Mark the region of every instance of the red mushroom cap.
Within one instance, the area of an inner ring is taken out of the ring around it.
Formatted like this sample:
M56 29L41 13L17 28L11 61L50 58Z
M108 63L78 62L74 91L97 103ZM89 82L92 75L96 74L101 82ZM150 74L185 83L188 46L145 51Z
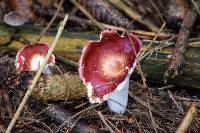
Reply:
M21 71L37 71L42 63L43 63L45 57L49 49L49 47L47 43L34 43L36 44L28 45L24 46L22 49L21 48L17 54L15 62L16 70ZM55 56L52 54L48 61L48 65L49 63L50 65L55 63Z
M137 55L134 54L134 50L128 36L122 36L118 35L116 31L112 31L106 30L101 33L101 37L99 41L91 42L86 46L84 47L80 61L80 65L79 70L80 78L85 82L83 83L87 86L88 92L88 96L90 99L91 103L99 102L99 103L108 99L108 94L112 92L117 89L124 88L119 84L121 83L125 80L127 76L129 77L133 70L136 64L136 59ZM130 38L131 38L135 48L136 53L138 54L140 50L141 46L141 42L137 37L132 34L130 34Z

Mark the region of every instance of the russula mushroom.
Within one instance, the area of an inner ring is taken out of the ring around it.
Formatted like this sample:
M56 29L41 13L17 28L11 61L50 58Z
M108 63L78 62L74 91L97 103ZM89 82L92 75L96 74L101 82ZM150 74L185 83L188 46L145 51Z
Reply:
M10 13L4 15L4 22L9 25L12 26L19 26L23 25L26 21L25 17L24 17L17 12L16 11L13 11L9 12Z
M16 70L21 71L19 72L28 71L36 71L38 70L40 66L43 62L47 53L48 53L49 47L47 43L37 43L33 44L24 46L22 49L21 48L17 54L15 62ZM51 66L55 64L55 56L52 54L49 59L47 64L46 65L44 70L43 71L44 74L50 74L51 72L49 66Z
M101 37L99 41L90 42L87 46L84 47L80 60L79 73L80 77L83 81L87 89L88 96L91 103L100 103L104 101L107 101L108 106L110 110L117 113L122 114L124 113L127 105L128 100L128 96L129 80L131 74L136 65L136 59L140 50L141 46L141 41L137 37L130 33L130 37L133 43L133 46L128 36L122 36L118 35L116 31L105 30L101 33ZM134 49L133 47L134 44Z

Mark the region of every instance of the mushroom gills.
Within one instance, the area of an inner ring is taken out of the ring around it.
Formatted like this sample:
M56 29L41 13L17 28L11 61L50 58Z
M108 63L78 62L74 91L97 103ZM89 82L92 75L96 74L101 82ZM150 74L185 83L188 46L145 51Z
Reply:
M113 92L109 94L109 99L107 100L108 108L112 111L119 114L124 114L125 112L128 101L128 97L129 85L129 77L131 76L127 76L125 80L120 84L118 85L117 89Z

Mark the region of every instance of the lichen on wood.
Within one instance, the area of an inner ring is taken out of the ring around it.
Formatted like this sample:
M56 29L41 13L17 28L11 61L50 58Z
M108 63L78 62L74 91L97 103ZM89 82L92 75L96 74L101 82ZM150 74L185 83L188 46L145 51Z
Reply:
M49 75L45 76L45 75L40 78L32 95L34 98L46 101L49 100L61 100L76 99L80 99L81 97L85 97L86 93L86 90L82 82L77 75L73 74L65 73L66 74L58 75Z

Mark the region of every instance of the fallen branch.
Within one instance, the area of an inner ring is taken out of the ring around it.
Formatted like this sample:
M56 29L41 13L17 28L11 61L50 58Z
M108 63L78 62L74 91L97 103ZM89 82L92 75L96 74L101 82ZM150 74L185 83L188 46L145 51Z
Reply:
M137 13L138 12L132 9L128 6L121 0L109 0L110 2L121 10L123 11L135 21L136 21L144 25L152 31L157 32L159 31L159 28L155 25L141 16Z
M48 24L42 32L40 36L36 38L36 42L39 42L40 40L45 34L51 26L55 20L57 16L57 15L59 12L64 1L65 0L61 0L59 4L55 13ZM34 41L34 43L35 43L35 42Z
M15 124L15 123L19 116L24 106L32 92L40 76L43 71L43 68L44 70L46 64L48 61L48 60L52 53L57 43L57 42L61 35L68 18L68 17L67 13L63 21L60 25L56 36L46 56L42 64L33 80L31 85L29 87L26 93L19 106L10 123L7 128L6 133L10 133L12 129Z
M104 117L100 111L97 112L97 113L104 124L108 129L110 133L115 133L115 131L109 126L107 122L104 118Z
M45 110L44 113L46 115L52 120L53 120L59 123L59 124L63 124L69 117L73 116L73 115L70 111L63 108L57 105L50 104ZM78 132L83 133L90 132L97 133L98 131L98 129L96 129L91 126L90 125L87 121L83 120L79 120L76 125L75 125L73 129L71 129L71 132ZM71 119L65 126L67 128L71 128L71 127L76 120L75 119Z
M80 8L78 9L82 11L80 12L83 12L89 19L93 21L94 25L95 23L97 27L100 27L98 28L102 30L106 28L101 24L88 12L80 3L75 0L71 0L72 3L78 8Z
M188 129L189 128L196 117L197 113L197 107L196 103L192 103L189 108L185 116L181 122L177 130L176 129L176 133L186 133Z

